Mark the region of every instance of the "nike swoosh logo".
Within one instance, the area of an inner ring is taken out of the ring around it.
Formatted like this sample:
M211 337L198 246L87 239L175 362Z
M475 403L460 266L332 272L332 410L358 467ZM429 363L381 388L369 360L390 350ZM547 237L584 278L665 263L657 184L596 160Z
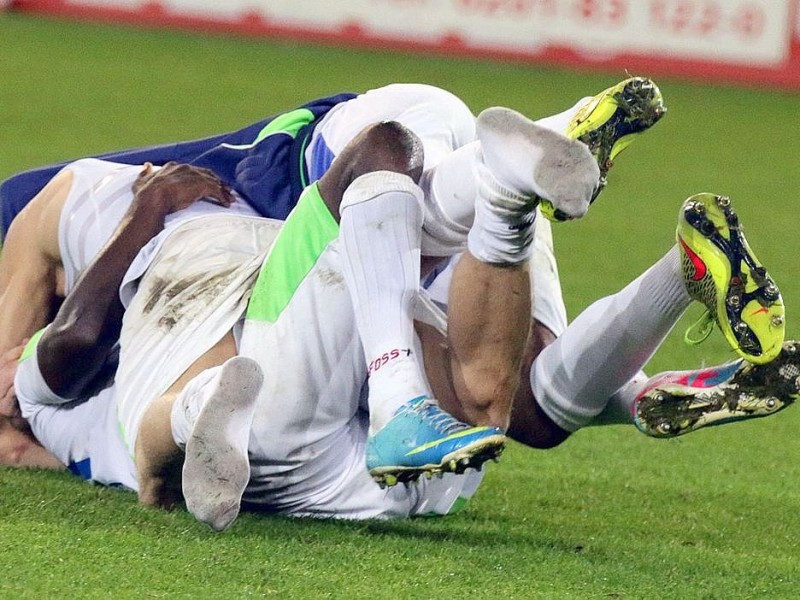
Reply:
M678 237L681 246L690 260L693 266L695 271L691 279L694 281L700 281L707 274L707 267L701 258L685 243L683 239Z
M435 440L418 446L406 453L406 456L411 456L431 449L448 442L464 437L473 435L477 433L485 433L495 428L484 426L480 427L475 427L453 434L447 436L438 440ZM474 441L480 441L487 438L483 437L479 437Z

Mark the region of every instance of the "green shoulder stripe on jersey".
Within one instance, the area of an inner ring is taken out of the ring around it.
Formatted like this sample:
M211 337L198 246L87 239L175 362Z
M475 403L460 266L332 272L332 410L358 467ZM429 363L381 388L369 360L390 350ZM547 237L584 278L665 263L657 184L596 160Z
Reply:
M20 357L19 362L21 362L32 356L39 341L46 328L42 328L33 335L28 342L25 347Z
M253 141L248 144L237 145L223 144L229 148L243 150L252 148L269 136L280 133L289 135L290 137L295 138L302 127L306 126L315 119L314 115L310 110L302 108L294 110L280 115L271 120L259 133Z
M253 142L253 146L257 144L265 138L276 133L285 133L294 138L302 127L309 124L315 118L313 113L307 109L301 108L277 116L264 127Z
M256 281L246 314L248 319L260 321L275 322L319 257L330 242L338 236L338 225L320 196L317 184L313 184L304 190L296 206L291 212L277 237Z

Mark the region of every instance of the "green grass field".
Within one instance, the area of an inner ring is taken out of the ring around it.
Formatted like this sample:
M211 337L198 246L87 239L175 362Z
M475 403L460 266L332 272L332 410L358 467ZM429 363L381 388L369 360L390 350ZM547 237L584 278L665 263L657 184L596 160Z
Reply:
M216 536L184 512L162 513L139 507L133 494L87 486L65 474L0 470L0 598L448 598L677 598L800 598L799 407L793 407L773 418L711 429L669 442L650 439L625 426L583 430L555 451L535 452L512 445L500 464L491 466L483 488L464 513L443 519L385 523L314 522L243 515L229 532ZM625 73L579 73L536 67L309 46L263 40L234 39L58 22L0 13L0 179L24 168L117 148L192 138L232 129L318 96L405 80L432 83L456 92L475 110L501 103L533 116L552 113L623 78ZM607 190L584 221L559 226L555 234L566 300L572 317L595 299L618 290L671 247L679 202L692 192L711 191L732 195L753 247L781 287L789 308L788 337L800 336L793 306L799 301L797 216L800 209L797 128L800 97L783 92L706 86L664 79L660 84L670 111L662 123L618 159ZM700 347L685 347L681 332L701 312L695 308L677 328L649 366L651 371L711 364L732 358L718 333Z

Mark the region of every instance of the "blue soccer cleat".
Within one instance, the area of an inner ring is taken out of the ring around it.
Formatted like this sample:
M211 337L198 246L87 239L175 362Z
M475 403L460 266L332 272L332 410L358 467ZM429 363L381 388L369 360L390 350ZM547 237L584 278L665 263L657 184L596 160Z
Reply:
M487 426L473 427L454 418L425 396L420 396L403 405L386 425L368 439L366 453L367 467L374 480L383 487L417 480L422 474L429 478L433 475L449 472L462 473L469 468L479 468L488 460L496 459L503 451L506 438L501 429Z

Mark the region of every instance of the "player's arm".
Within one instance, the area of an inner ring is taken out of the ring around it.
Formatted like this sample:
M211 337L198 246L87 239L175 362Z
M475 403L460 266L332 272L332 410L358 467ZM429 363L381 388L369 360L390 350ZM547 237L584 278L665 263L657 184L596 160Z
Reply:
M81 276L37 346L37 355L42 376L54 394L66 399L78 398L93 381L108 357L119 337L124 309L119 298L119 286L130 264L144 245L162 230L166 216L202 199L207 199L228 207L234 198L212 171L171 163L154 172L148 164L134 184L134 200L110 239Z
M58 459L41 445L31 432L27 423L20 415L10 417L0 416L0 465L12 467L32 467L56 469L63 469L64 467ZM13 381L17 368L18 361L23 349L22 344L0 355L0 370L10 375L10 380ZM13 396L14 390L13 386L4 393Z
M58 241L58 232L61 209L72 185L72 172L65 168L29 203L13 222L4 240L0 261L0 355L3 355L48 323L52 317L57 299L59 275L62 271ZM19 412L13 393L9 393L13 385L15 369L1 369L0 374L0 416L16 418Z

